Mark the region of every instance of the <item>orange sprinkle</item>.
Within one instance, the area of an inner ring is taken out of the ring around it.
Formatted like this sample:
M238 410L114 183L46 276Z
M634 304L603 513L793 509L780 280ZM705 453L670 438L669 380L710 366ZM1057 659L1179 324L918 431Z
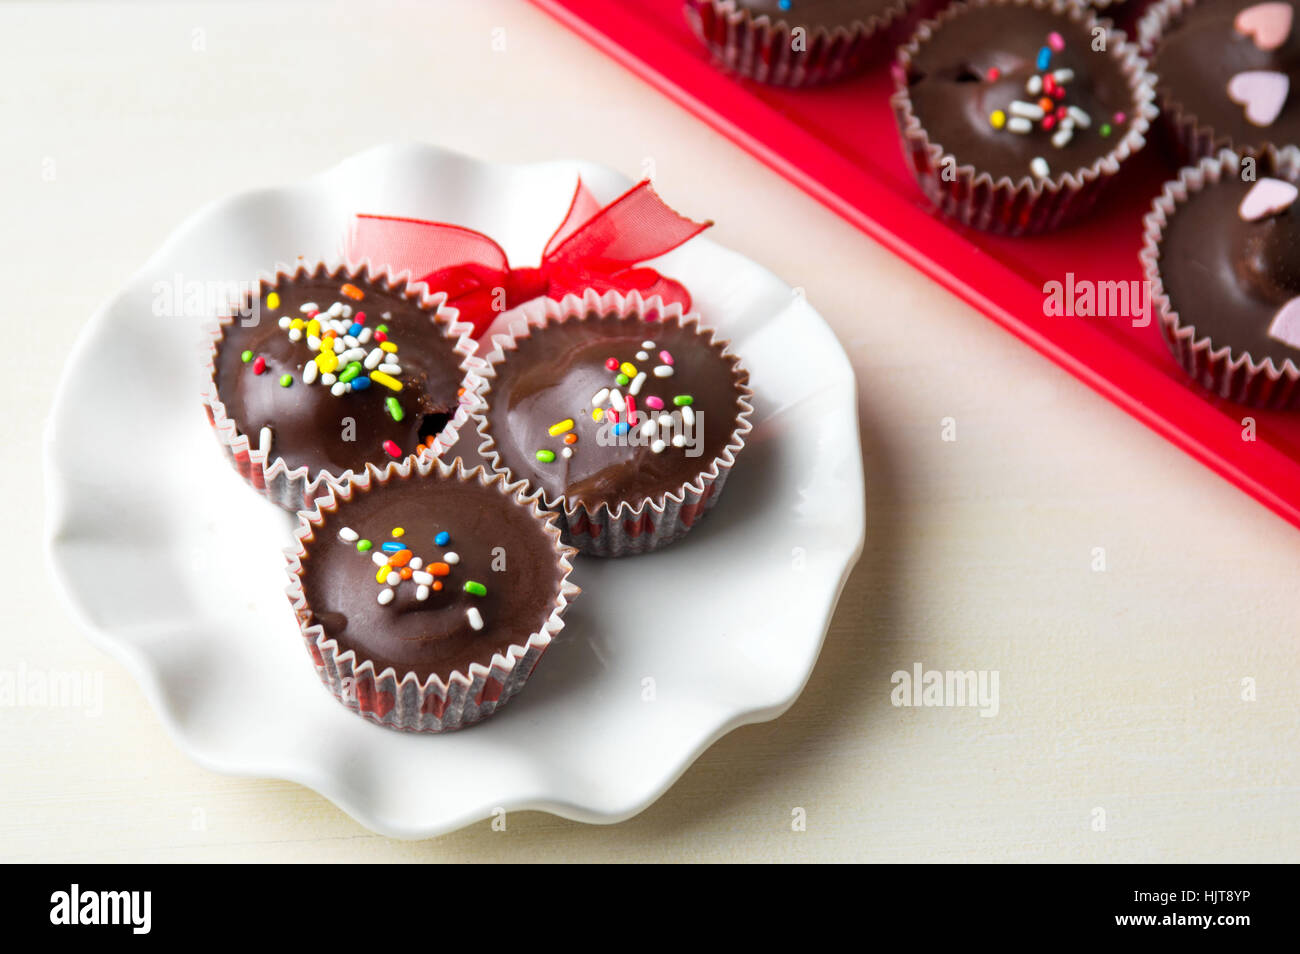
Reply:
M407 580L411 579L413 571L408 567L403 567L399 570L399 574L402 580Z
M575 444L578 439L576 434L571 433L566 435L564 439L564 443L569 444Z
M443 583L439 580L435 580L431 587L435 591L439 591L443 589Z
M447 576L450 572L450 567L447 563L439 562L428 565L428 571L435 576Z
M458 390L458 397L463 396L465 391L465 387L460 387Z
M1055 109L1056 103L1049 97L1043 97L1038 104L1045 112L1049 112Z
M389 558L388 565L392 567L405 567L412 558L413 554L409 549L404 549L392 554Z
M364 297L364 292L353 284L347 283L342 286L340 290L342 294L354 300L361 301Z

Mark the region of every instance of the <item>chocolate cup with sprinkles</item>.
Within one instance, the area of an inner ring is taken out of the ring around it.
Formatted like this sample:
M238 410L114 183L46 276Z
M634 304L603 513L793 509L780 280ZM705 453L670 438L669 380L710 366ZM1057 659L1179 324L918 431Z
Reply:
M1257 162L1253 181L1242 181L1243 156L1228 150L1183 169L1176 180L1167 183L1144 219L1144 242L1140 257L1154 313L1165 340L1180 365L1193 380L1217 396L1260 409L1300 410L1300 212L1295 185L1300 182L1300 151L1291 146L1281 150L1267 149Z
M521 690L548 647L562 630L564 613L580 590L569 580L574 550L563 545L555 518L498 475L413 455L381 469L371 465L345 487L328 489L311 511L300 511L296 546L286 550L290 582L287 592L307 648L321 682L342 704L367 719L394 730L435 733L463 728L494 714Z
M508 334L494 336L483 366L467 378L467 392L472 393L481 455L495 471L525 482L545 507L558 514L565 541L592 556L613 557L651 552L682 538L716 502L750 431L751 397L747 373L727 344L700 326L696 315L683 316L680 304L665 305L660 298L588 291L582 296L535 300L520 307L510 321Z
M855 74L867 65L885 57L922 17L941 6L944 0L685 0L684 12L691 30L708 48L717 64L729 72L768 84L795 88L826 84Z
M259 280L257 294L207 328L207 380L202 396L210 423L234 467L254 489L287 511L308 507L330 485L343 486L369 464L381 464L415 453L437 456L455 425L467 418L462 396L464 376L475 363L471 324L456 321L457 311L445 304L446 295L363 262L354 266L318 264L281 267Z
M1189 165L1228 148L1242 156L1262 157L1267 149L1300 144L1300 98L1295 89L1300 80L1300 26L1291 3L1263 3L1258 0L1164 0L1147 11L1138 24L1137 41L1157 78L1155 83L1160 114L1158 131L1181 165Z
M907 161L919 185L939 213L976 229L1013 236L1039 234L1065 226L1087 215L1130 158L1141 149L1155 114L1153 80L1136 48L1091 10L1059 0L971 0L953 5L920 26L894 63L895 94L891 98ZM1104 50L1095 50L1095 38L1105 37Z

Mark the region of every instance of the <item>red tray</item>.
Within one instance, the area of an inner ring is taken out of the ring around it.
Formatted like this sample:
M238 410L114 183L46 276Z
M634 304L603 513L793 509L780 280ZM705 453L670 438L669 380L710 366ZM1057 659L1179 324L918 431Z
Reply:
M1076 281L1138 281L1142 218L1161 185L1175 170L1155 148L1145 149L1093 217L1080 225L1046 237L1003 239L955 226L933 215L905 166L888 100L891 89L888 64L881 64L863 77L823 89L784 91L729 77L716 69L685 23L680 0L532 0L569 27L868 234L1159 433L1295 525L1300 526L1300 415L1258 411L1225 402L1191 384L1165 347L1155 323L1135 328L1130 318L1047 317L1044 313L1044 284L1074 274ZM1256 441L1243 440L1244 417L1256 419Z

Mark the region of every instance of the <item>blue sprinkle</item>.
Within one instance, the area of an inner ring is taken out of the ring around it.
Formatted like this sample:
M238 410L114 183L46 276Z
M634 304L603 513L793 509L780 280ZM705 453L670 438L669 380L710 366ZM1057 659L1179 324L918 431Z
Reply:
M779 0L778 5L779 9L783 11L789 11L791 8L791 0Z
M357 322L351 325L346 334L356 337L361 333L363 326L361 323Z
M381 550L386 553L397 553L407 549L406 545L395 541L391 541L381 544Z
M439 546L444 546L448 544L450 540L450 536L449 532L444 531L439 533L435 537L435 544Z
M1045 46L1039 50L1037 61L1037 69L1041 71L1047 69L1050 63L1051 55L1051 51L1049 47Z
M369 388L371 384L371 379L366 376L359 376L352 379L350 383L353 390L365 390Z
M629 424L625 422L618 422L613 427L613 433L616 435L622 435L627 433L629 429Z

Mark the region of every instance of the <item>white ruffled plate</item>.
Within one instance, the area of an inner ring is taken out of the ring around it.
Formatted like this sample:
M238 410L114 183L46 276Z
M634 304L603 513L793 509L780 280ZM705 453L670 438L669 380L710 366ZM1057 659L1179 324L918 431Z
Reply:
M459 222L499 240L516 264L533 264L566 210L577 173L606 202L631 184L614 171L582 162L495 165L425 145L374 148L300 185L244 194L207 206L184 224L90 323L72 354L57 393L47 442L48 551L54 576L89 635L133 672L180 748L216 772L290 779L319 791L370 829L396 837L425 837L455 829L499 810L541 810L588 822L616 822L647 808L711 743L739 725L775 718L791 705L811 673L840 590L863 545L863 485L853 373L835 335L801 296L763 268L701 236L656 262L689 287L705 320L730 338L750 371L755 397L754 430L718 505L683 542L656 554L614 561L579 560L573 578L583 589L562 633L519 698L479 727L441 736L406 735L371 725L342 708L317 681L284 594L284 556L293 519L250 491L223 458L197 399L201 308L188 303L189 318L166 314L173 285L251 278L283 261L336 257L350 214L362 211Z

